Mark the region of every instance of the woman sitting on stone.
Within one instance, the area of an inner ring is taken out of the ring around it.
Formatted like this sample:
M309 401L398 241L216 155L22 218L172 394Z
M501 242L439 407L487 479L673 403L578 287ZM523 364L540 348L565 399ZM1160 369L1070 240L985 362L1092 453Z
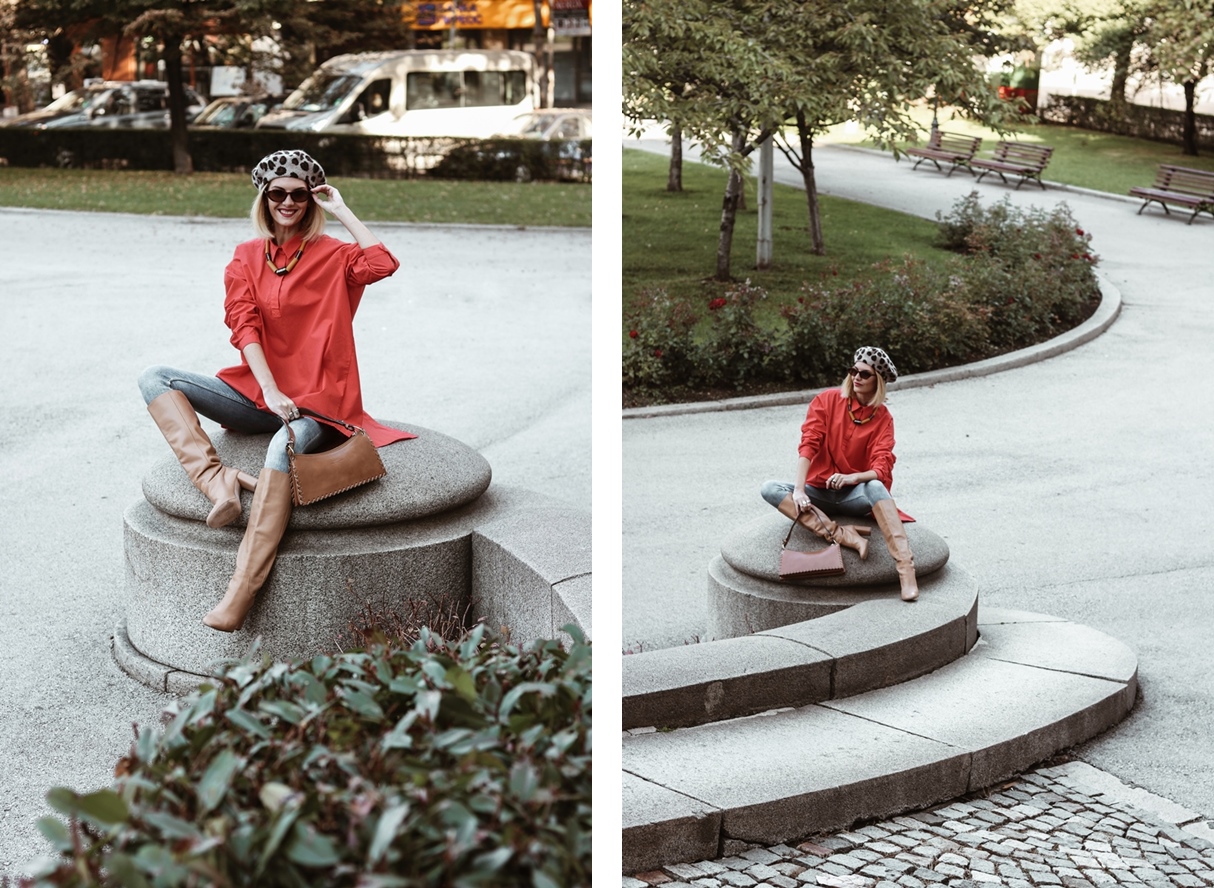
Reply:
M251 176L258 193L250 214L258 238L240 244L225 271L225 320L243 360L213 377L159 366L147 369L138 382L148 409L194 485L214 503L206 523L218 529L241 516L240 488L255 491L235 570L221 602L202 619L211 628L228 632L240 629L256 594L266 581L291 513L292 503L287 452L289 421L297 452L314 451L341 440L342 430L300 415L300 406L364 427L376 447L416 436L378 424L363 409L352 322L365 287L392 274L400 264L345 204L338 190L327 183L321 166L302 150L278 151L259 161ZM223 465L199 422L198 413L242 434L273 433L262 470L257 478ZM326 236L324 210L340 221L357 243L350 243Z
M889 493L895 459L893 418L884 403L887 383L897 379L897 370L885 351L868 345L855 351L852 365L840 388L824 390L810 402L802 433L794 484L768 480L760 491L765 500L818 535L856 550L861 559L866 559L869 528L836 524L828 515L863 517L871 510L897 566L903 601L914 601L919 597L913 558L899 512Z

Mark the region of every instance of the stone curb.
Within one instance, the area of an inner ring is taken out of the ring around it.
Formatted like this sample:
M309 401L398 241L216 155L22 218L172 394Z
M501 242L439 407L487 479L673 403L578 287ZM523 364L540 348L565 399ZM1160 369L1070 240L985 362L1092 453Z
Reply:
M905 376L887 387L892 392L984 376L1026 366L1063 354L1091 341L1107 330L1119 315L1122 305L1120 291L1104 277L1097 275L1102 297L1100 305L1091 317L1076 327L1042 343L1020 350L969 364ZM823 389L813 389L781 393L698 402L622 409L622 419L641 419L806 404Z
M368 223L380 228L413 229L448 229L464 231L475 230L508 232L517 231L548 233L573 233L590 236L592 228L588 226L532 226L512 224L497 225L484 223L425 223L390 221L373 221ZM0 212L35 213L86 214L92 216L104 215L143 219L149 218L147 214L102 211L74 210L12 206L0 206ZM167 221L182 221L191 224L228 223L241 221L241 217L182 216L158 215L151 218Z

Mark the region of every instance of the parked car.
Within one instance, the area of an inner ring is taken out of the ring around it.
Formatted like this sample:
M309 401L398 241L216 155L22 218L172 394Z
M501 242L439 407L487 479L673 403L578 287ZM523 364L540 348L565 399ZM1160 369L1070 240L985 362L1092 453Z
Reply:
M553 109L539 109L516 117L511 128L502 134L549 140L557 139L572 140L590 139L592 135L592 113L590 109Z
M588 179L590 174L590 156L583 146L592 136L592 112L588 109L537 109L516 117L505 131L491 139L461 143L450 150L435 170L434 176L457 178L483 178L527 182L540 175L553 175L557 178L576 181ZM553 151L531 151L516 140L531 140L556 143Z
M281 104L283 97L267 95L243 95L241 96L228 96L215 99L200 112L190 124L191 128L222 129L251 128L255 126L261 118Z
M44 128L98 126L147 129L165 128L169 127L168 86L163 81L146 80L142 81L107 81L70 91L44 108L6 120L5 126ZM187 105L187 119L198 113L205 103L188 85L185 89Z
M257 128L410 137L484 137L501 131L518 114L533 110L534 64L531 54L506 50L404 50L392 52L345 54L328 60L283 101L282 107L258 121Z

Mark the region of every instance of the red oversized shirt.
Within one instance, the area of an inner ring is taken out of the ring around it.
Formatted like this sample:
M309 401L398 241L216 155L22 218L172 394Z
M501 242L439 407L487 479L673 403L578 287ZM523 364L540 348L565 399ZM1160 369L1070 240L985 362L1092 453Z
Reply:
M872 420L857 426L848 413L848 403L839 388L822 391L809 404L798 453L811 461L806 483L812 487L826 488L828 478L835 473L852 474L873 470L888 490L892 488L892 469L895 462L893 420L889 410L883 405L877 408ZM852 408L860 418L867 418L870 409L856 405Z
M261 389L243 355L245 345L260 343L278 388L298 405L363 427L377 447L417 436L379 424L363 409L352 323L366 286L393 274L400 262L381 244L365 248L324 235L308 243L296 267L288 274L277 276L266 264L264 239L240 243L225 271L225 321L232 332L231 342L241 352L242 364L219 371L218 377L252 400L260 409L267 410ZM301 243L298 236L281 246L272 246L272 257L278 268L287 265Z

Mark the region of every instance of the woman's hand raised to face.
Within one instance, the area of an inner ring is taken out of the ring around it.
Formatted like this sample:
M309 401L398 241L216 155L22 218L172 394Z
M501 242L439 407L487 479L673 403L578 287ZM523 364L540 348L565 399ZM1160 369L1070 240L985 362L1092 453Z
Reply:
M312 189L315 201L322 209L332 214L345 208L344 200L338 190L330 184L323 184Z

